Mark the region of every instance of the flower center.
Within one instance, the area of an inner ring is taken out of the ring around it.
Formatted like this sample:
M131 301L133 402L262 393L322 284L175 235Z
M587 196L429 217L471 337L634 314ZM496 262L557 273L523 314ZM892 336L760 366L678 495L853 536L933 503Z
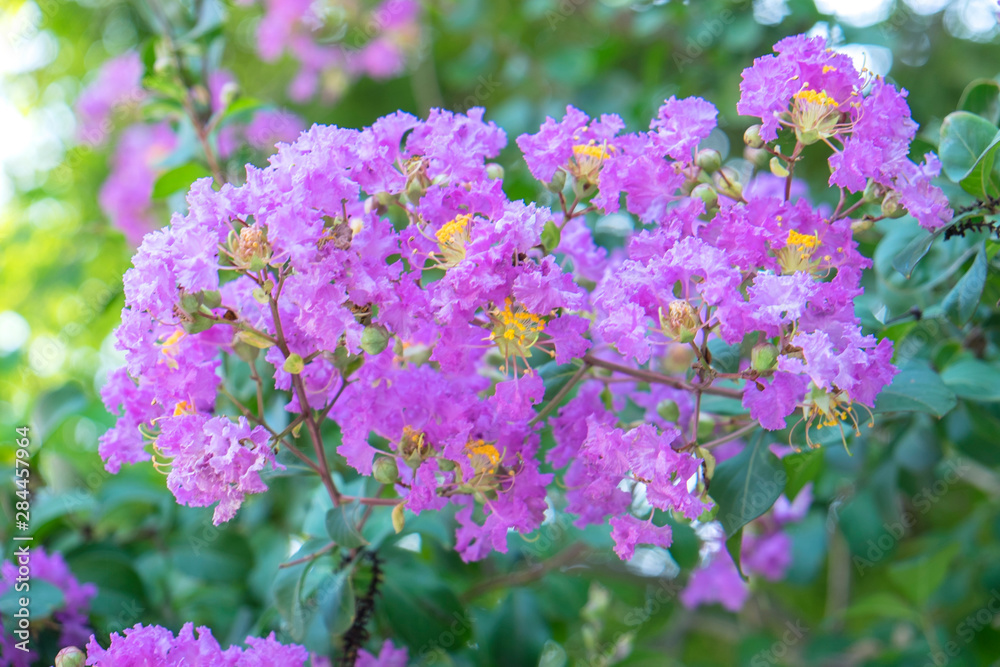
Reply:
M441 268L449 268L456 265L466 258L466 246L471 237L469 227L473 216L469 214L460 214L450 221L444 224L435 234L441 253Z
M592 141L585 144L578 144L573 146L573 163L570 167L570 172L575 178L597 185L599 173L605 160L609 157L613 149L605 145L599 145Z
M802 144L809 145L833 135L837 132L837 125L840 115L838 102L823 91L817 91L806 88L794 94L791 109L791 121L795 129L797 137Z
M495 309L491 317L493 325L489 339L496 341L501 352L506 358L514 355L524 357L537 340L540 333L544 331L545 321L540 315L528 312L519 304L515 304L512 299L506 298L502 309Z
M666 314L661 308L659 312L660 325L664 334L677 341L683 343L691 342L695 337L702 323L698 314L689 302L685 300L673 300L668 306Z
M469 441L466 446L469 460L477 474L494 474L501 458L499 452L493 445L487 444L481 439Z
M813 255L820 245L818 234L806 235L793 229L788 232L785 246L777 251L776 255L784 276L801 271L813 274L818 270L819 262L813 259Z

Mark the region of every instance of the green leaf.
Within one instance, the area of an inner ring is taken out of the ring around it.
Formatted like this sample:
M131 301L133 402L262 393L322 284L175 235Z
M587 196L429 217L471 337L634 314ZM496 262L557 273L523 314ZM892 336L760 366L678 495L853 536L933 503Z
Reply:
M153 188L152 198L156 199L165 197L179 190L187 190L193 182L200 178L211 176L210 172L200 164L191 162L172 169L161 175L156 181Z
M958 325L965 325L972 317L979 305L986 280L987 270L987 263L984 243L976 255L971 267L955 285L943 301L941 306L945 313Z
M541 236L541 241L547 253L551 253L555 251L561 240L561 229L551 220L545 223Z
M886 592L878 592L865 596L844 610L844 615L850 619L860 619L865 620L874 619L883 620L890 619L894 620L901 619L919 623L921 615L908 603L895 594Z
M958 108L978 115L995 124L1000 122L1000 83L992 79L975 79L967 85L958 104Z
M924 554L912 559L890 565L888 569L888 577L895 586L914 603L922 606L943 581L947 574L949 565L962 546L958 543L952 542L945 547L933 554Z
M951 225L949 224L928 234L920 233L903 248L894 258L892 262L893 267L906 278L910 278L914 269L921 259L926 255L934 241L938 237Z
M351 575L354 568L347 568L333 574L321 583L316 596L317 603L327 630L331 635L339 635L343 633L350 627L354 620L356 611L354 594Z
M718 465L710 487L710 494L719 507L718 518L721 522L727 536L733 536L746 524L766 512L784 491L786 480L786 474L780 460L766 447L762 430L752 444L748 445L736 456L726 460Z
M743 536L743 527L742 527L726 540L726 549L729 555L732 559L740 576L745 582L749 579L742 569L741 558L741 551Z
M989 144L980 155L975 163L960 181L960 186L967 192L978 198L984 199L997 196L1000 192L995 165L996 152L1000 147L1000 131L998 131Z
M447 634L457 647L464 645L470 635L472 627L472 617L464 609L450 586L443 581L439 572L423 562L408 558L404 561L395 560L387 562L385 569L387 575L382 587L382 598L377 608L402 642L412 646L441 647L441 637Z
M955 407L957 400L955 393L944 383L939 375L928 367L917 364L911 364L900 371L893 379L892 383L881 391L877 399L874 412L878 413L897 412L925 412L938 417L945 415Z
M942 381L961 398L979 402L991 402L1000 401L1000 383L996 382L1000 374L1000 370L996 366L974 358L966 358L949 366L942 371L941 376Z
M982 154L989 146L998 132L997 127L981 117L966 111L956 111L946 116L941 126L941 140L939 146L939 154L943 169L948 178L958 184L970 172Z
M529 591L515 587L496 612L491 629L485 643L486 652L492 659L494 665L538 665L544 644L549 637L549 633L545 619L540 612L536 596Z
M793 500L805 485L816 478L823 469L824 451L821 447L787 455L781 459L787 476L787 480L785 488L785 494L789 500Z
M31 417L37 431L30 434L33 445L41 445L42 441L47 439L70 415L79 414L87 404L87 399L81 386L75 383L68 383L59 388L41 395L37 400Z
M0 613L5 620L11 618L20 608L20 598L25 597L29 599L29 610L31 621L36 622L49 617L52 613L64 605L65 601L63 592L60 588L44 580L34 577L29 582L30 587L28 591L17 591L13 585L0 596Z
M325 520L326 529L329 536L337 545L349 549L365 546L367 542L357 530L355 517L356 511L359 507L359 503L351 503L328 510Z

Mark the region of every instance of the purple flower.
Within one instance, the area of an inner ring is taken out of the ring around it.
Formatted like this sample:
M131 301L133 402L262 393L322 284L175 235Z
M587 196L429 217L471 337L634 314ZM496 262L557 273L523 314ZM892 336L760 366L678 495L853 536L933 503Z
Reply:
M718 111L714 105L700 98L694 97L679 100L672 96L659 108L656 118L651 122L650 128L653 132L653 137L658 149L678 161L690 162L693 158L693 151L702 140L715 128Z
M404 647L396 649L391 640L386 639L383 643L377 656L370 653L364 649L360 650L354 667L406 667L408 662L408 650Z
M87 645L87 665L95 667L140 667L152 664L167 666L176 666L200 664L233 667L304 667L309 657L308 651L301 646L294 644L283 645L276 641L274 633L265 638L247 637L247 649L235 646L222 650L208 627L197 627L197 637L192 623L185 623L175 638L171 630L158 626L145 626L138 624L124 631L124 637L113 631L110 636L110 644L107 649L103 649L92 634Z
M612 528L611 535L616 545L614 550L621 560L631 560L634 554L635 546L640 543L668 548L672 542L672 533L669 525L658 526L630 515L611 517L610 524Z
M138 52L129 51L104 63L98 71L95 78L80 94L77 100L75 109L80 125L77 131L77 140L89 145L101 145L111 131L110 115L117 107L124 104L137 104L145 98L145 94L140 85L144 69Z
M124 233L130 244L137 247L145 234L159 227L160 223L153 215L151 198L155 181L161 171L158 164L173 151L178 140L167 122L154 125L137 124L130 127L123 132L113 155L111 172L101 188L98 199L100 206L115 227Z
M739 612L749 596L749 590L739 574L730 556L724 549L720 549L705 566L694 571L680 597L682 604L690 609L709 604L718 603L731 612Z
M10 561L4 561L0 567L0 595L14 589L19 579L21 568L27 568L31 582L44 581L59 589L63 597L63 603L51 612L51 620L60 630L58 642L60 647L82 645L92 631L88 625L88 614L91 600L97 595L97 587L91 583L80 584L68 567L61 554L57 552L48 553L41 547L29 549L27 558L16 556ZM8 662L3 663L19 667L28 667L38 657L34 651L25 652L14 648L19 640L0 629L0 645ZM32 619L37 622L43 619ZM35 642L29 642L29 647Z

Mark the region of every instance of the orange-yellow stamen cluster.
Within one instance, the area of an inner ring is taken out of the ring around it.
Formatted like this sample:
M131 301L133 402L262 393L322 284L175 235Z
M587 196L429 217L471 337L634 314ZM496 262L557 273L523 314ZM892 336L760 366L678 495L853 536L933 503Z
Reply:
M469 214L460 214L450 221L446 223L436 232L435 236L440 248L441 254L440 264L444 268L450 268L465 259L466 251L466 245L470 238L470 225L473 216Z
M482 439L470 440L466 445L468 458L475 471L479 473L494 474L500 462L501 458L499 451L492 444L486 444Z
M177 368L177 364L176 357L178 353L179 342L187 334L183 329L177 328L166 340L161 343L161 353L164 355L166 363L173 368Z
M813 260L813 255L820 245L818 234L806 235L792 229L788 233L785 246L777 252L777 258L783 274L787 275L801 271L815 273L818 268L818 261Z
M610 155L612 149L604 144L599 145L593 142L573 145L573 160L575 164L571 165L570 171L574 177L592 184L597 184L599 173L604 162Z
M195 414L196 410L192 404L186 400L181 400L175 407L173 414L173 416L177 416L191 414Z
M791 125L795 130L797 139L804 145L810 145L819 141L825 140L838 132L838 122L840 118L839 103L825 92L805 88L794 94L791 109Z
M491 337L499 345L507 357L509 353L524 355L537 340L538 336L545 328L545 322L541 316L524 310L520 305L507 298L504 302L503 308L494 310L494 324Z
M834 99L830 97L823 91L815 91L810 89L806 89L794 94L794 98L801 103L817 105L821 106L824 105L836 107L839 104Z

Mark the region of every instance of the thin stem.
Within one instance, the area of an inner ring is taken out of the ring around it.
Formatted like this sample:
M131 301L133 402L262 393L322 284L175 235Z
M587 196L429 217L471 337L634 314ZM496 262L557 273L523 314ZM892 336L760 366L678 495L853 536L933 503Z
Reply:
M569 380L543 408L537 415L528 422L528 426L532 426L540 421L549 415L569 393L590 369L590 365L586 360L583 365L574 374Z
M695 387L691 383L653 371L633 368L598 358L588 353L584 357L584 362L593 366L603 368L628 375L644 381L652 383L663 384L687 391L694 391ZM742 390L708 386L699 388L702 393L740 399L744 396Z
M394 506L400 504L404 500L397 498L358 497L356 496L340 496L340 503L345 504L355 502L365 505L378 506Z
M335 542L331 542L315 552L306 556L280 564L279 569L287 568L313 560L330 551L337 546Z
M737 439L756 428L758 425L755 421L730 433L700 445L703 448L709 449Z
M578 542L567 547L551 558L529 568L498 576L480 583L474 586L459 597L463 603L469 602L495 589L522 586L542 578L550 571L570 564L581 556L587 549L586 545Z

